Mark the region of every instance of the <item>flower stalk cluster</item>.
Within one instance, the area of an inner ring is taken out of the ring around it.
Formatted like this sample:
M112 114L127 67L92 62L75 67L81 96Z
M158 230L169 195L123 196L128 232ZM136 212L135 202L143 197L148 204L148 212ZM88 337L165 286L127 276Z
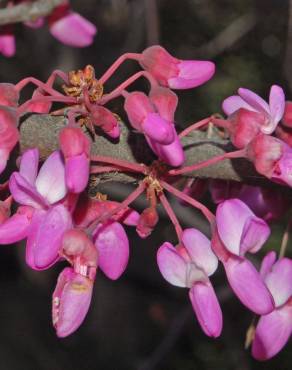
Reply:
M70 336L82 323L89 309L95 280L99 270L109 279L116 280L125 272L130 256L130 243L124 226L135 227L140 238L148 238L159 223L159 206L163 207L175 229L178 241L175 246L166 240L157 250L157 263L162 276L172 285L189 289L189 297L195 314L204 333L211 337L219 337L223 328L224 316L210 279L221 263L225 271L227 281L235 295L248 310L260 316L252 345L252 355L259 360L267 359L278 353L290 337L292 329L291 289L292 260L281 255L277 261L275 253L266 255L259 272L246 255L258 253L270 236L269 223L280 218L290 205L283 194L270 193L269 189L244 185L196 180L187 181L185 189L180 186L182 175L211 165L227 158L243 157L253 162L257 171L272 181L292 187L292 151L289 141L283 139L282 131L278 131L278 124L289 125L289 103L285 103L284 91L277 85L271 87L269 104L250 90L240 88L237 95L227 98L223 103L226 120L214 115L191 125L182 132L177 132L174 118L179 99L173 90L194 88L208 81L214 75L215 65L209 61L180 60L172 56L161 46L151 46L141 53L128 53L118 58L99 79L92 66L66 74L62 71L54 71L45 83L29 76L15 85L7 83L0 84L0 172L4 171L9 156L19 139L18 127L24 114L32 112L66 116L66 125L59 133L59 149L53 152L39 168L39 152L35 147L25 151L17 163L19 167L1 187L0 218L0 244L10 244L26 239L26 264L34 270L44 270L65 259L68 264L58 278L52 301L52 320L58 337ZM135 163L107 156L92 155L90 136L105 135L118 145L121 134L119 112L112 111L106 104L117 98L123 99L125 112L133 132L143 135L157 159L151 164ZM184 167L185 154L181 139L194 130L204 129L210 122L228 134L235 151ZM98 193L91 198L86 192L90 175L112 172L134 173L139 180L135 189L121 202L107 199L107 195ZM176 196L184 205L198 209L209 223L211 239L195 228L184 229L166 195ZM129 59L138 62L142 70L129 77L112 91L106 92L106 83L124 62ZM135 80L142 77L149 82L149 93L129 89ZM147 197L147 206L140 214L132 208L132 203L143 194ZM33 84L35 89L30 99L19 104L20 94L27 84ZM217 209L209 208L200 201L208 186ZM54 87L56 78L63 80L62 92ZM11 214L12 201L19 207ZM54 103L59 103L57 111Z

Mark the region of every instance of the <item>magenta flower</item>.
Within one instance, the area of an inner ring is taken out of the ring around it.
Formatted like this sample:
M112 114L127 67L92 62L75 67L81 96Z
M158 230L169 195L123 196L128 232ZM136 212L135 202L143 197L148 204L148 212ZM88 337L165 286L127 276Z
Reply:
M264 283L260 275L251 262L247 260L244 256L246 252L256 253L263 245L269 236L270 230L267 224L261 219L255 216L253 212L249 209L247 205L238 199L231 199L223 202L217 207L216 218L216 222L217 228L212 240L212 247L217 256L223 263L229 283L234 292L242 303L252 311L259 314L266 314L272 311L274 307L274 303L272 297Z
M71 11L70 7L69 2L65 0L64 4L54 9L53 13L48 17L48 20L50 32L56 39L64 44L75 47L85 47L91 45L93 42L94 37L97 31L95 25L90 22L79 14Z
M214 63L207 61L184 60L180 60L170 55L163 47L156 45L148 48L143 51L140 63L143 68L154 76L161 85L173 89L187 89L196 87L208 81L213 75L215 71L215 67Z
M274 85L270 88L269 104L256 94L249 89L241 88L238 89L238 95L234 95L229 97L223 101L222 107L224 112L229 116L236 112L242 108L246 110L259 113L263 115L263 118L260 127L261 131L266 134L271 134L276 128L283 116L285 107L285 97L283 89L280 86Z
M8 26L2 26L0 30L0 53L2 54L6 57L11 57L15 55L16 48L15 43L15 36L14 36L12 27Z
M155 105L153 105L150 98L145 94L141 92L132 92L126 96L124 108L128 116L130 122L134 129L140 132L144 133L145 136L150 138L155 142L162 144L171 144L174 140L174 132L172 127L172 123L162 118L156 109Z
M0 110L0 175L6 167L7 162L10 155L10 153L18 141L19 139L19 133L17 127L17 122L18 120L16 110L10 107L2 106Z
M14 227L16 231L21 225L25 225L23 232L18 238L27 237L26 254L26 261L28 265L34 269L44 269L49 267L59 259L59 252L64 232L71 227L72 223L70 214L64 205L60 203L67 193L65 182L65 170L63 160L59 151L53 152L44 163L38 173L38 149L26 150L21 159L19 172L15 172L11 175L9 183L10 190L14 200L24 207L20 208L22 210L30 210L20 214L17 213L0 226L0 235L2 228L7 228L7 222L11 233ZM16 240L13 235L8 234L6 238ZM31 217L31 223L27 222Z
M146 140L151 148L158 157L166 163L172 166L179 166L183 164L185 157L182 145L176 131L174 123L174 116L178 101L177 95L169 89L161 87L156 87L151 89L149 96L151 101L155 106L157 110L161 117L167 121L172 123L171 127L172 127L174 139L172 143L168 144L163 144L156 141L151 138L146 136Z
M275 303L275 309L269 314L261 316L256 327L255 335L252 347L252 356L259 360L266 360L276 355L285 345L289 339L292 333L292 260L288 258L282 258L277 261L275 252L269 252L263 260L261 268L261 273L268 288L273 296Z
M93 287L93 281L82 275L77 273L71 268L65 268L59 276L56 287L53 294L52 307L52 316L53 324L56 329L57 335L59 337L65 337L77 330L84 320L89 308L91 300Z
M212 251L210 242L202 233L195 229L185 229L182 234L182 245L175 248L170 242L165 242L159 249L157 255L157 262L161 273L166 280L171 284L180 287L190 288L189 295L195 313L202 329L206 335L213 337L217 337L221 334L222 328L222 312L212 285L208 277L216 271L218 264L218 260Z

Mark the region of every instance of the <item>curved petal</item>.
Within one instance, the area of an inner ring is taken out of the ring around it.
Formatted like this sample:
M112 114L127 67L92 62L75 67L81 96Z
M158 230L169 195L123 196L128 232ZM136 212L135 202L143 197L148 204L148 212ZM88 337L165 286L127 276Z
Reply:
M230 199L223 202L217 207L216 216L217 227L220 238L228 250L235 255L239 255L249 250L258 250L265 241L269 233L269 228L264 221L256 217L246 204L238 199ZM257 230L264 233L262 237L257 234ZM243 246L241 249L241 242ZM256 234L252 233L256 232Z
M44 198L37 192L36 188L32 185L23 177L17 172L14 172L11 176L9 180L9 188L14 200L23 205L31 206L37 209L39 209L48 205Z
M270 233L270 229L264 220L260 219L255 216L249 218L244 225L241 237L240 244L240 255L243 256L246 252L255 253L259 250L269 237Z
M252 346L252 356L258 360L265 360L269 359L277 354L285 345L290 337L292 333L292 306L285 306L280 309L275 310L269 314L261 317L256 328L255 337Z
M224 113L228 116L229 116L241 108L243 108L251 111L255 111L256 110L252 107L239 96L238 95L234 95L225 99L222 104L222 109Z
M168 86L172 89L187 89L196 87L201 85L211 79L215 72L215 63L208 61L188 60L184 60L179 62L177 66L179 71L178 76L174 77L168 79Z
M271 119L269 125L262 128L262 132L267 133L265 134L270 134L275 130L277 125L282 118L284 114L285 108L285 95L283 90L280 86L274 85L271 88L270 92L269 101Z
M11 244L19 241L27 237L30 226L33 210L28 207L19 207L18 211L11 217L7 219L4 223L0 224L0 244Z
M238 91L239 96L244 100L252 107L257 111L267 114L270 116L270 108L266 101L264 100L258 95L252 91L248 89L244 88L239 88Z
M176 249L171 243L165 242L159 247L157 254L157 263L160 271L165 280L171 284L175 286L182 287L188 287L186 280L187 270L187 266L186 262L179 254Z
M220 336L222 329L223 318L222 317L222 312L217 298L214 290L210 282L205 283L197 282L192 287L189 292L189 296L194 310L201 327L205 334L211 337L216 337Z
M65 167L63 158L60 151L55 151L49 156L42 166L40 170L35 183L38 191L47 201L51 204L55 203L60 200L66 195L67 191L65 181Z
M55 263L59 258L59 251L61 247L64 232L72 226L71 216L67 210L63 205L58 205L53 207L49 211L38 214L32 219L32 232L29 234L27 244L27 257L29 253L31 263L30 266L35 269L46 269Z
M174 116L178 103L178 98L176 94L171 90L167 88L162 87L158 86L160 87L152 87L150 92L149 97L151 101L154 105L158 112L161 117L167 121L172 122L174 121Z
M276 307L283 305L292 295L292 259L286 258L282 258L273 265L271 269L267 274L265 278L265 282L267 286L272 294L275 301Z
M59 276L56 287L53 294L52 307L52 314L53 324L56 329L57 336L63 338L73 333L81 325L84 320L89 308L92 296L93 286L93 282L81 275L74 272L72 268L65 268Z
M158 113L148 113L146 118L143 120L142 127L143 133L148 136L153 140L159 143L164 145L168 145L173 142L175 137L172 123L163 119Z
M274 304L272 296L264 283L260 275L250 261L236 257L230 257L224 264L224 266L229 283L234 292L242 303L249 309L257 314L261 315L269 313L274 309Z
M109 279L115 280L119 278L125 270L127 266L129 258L129 242L127 236L123 227L120 223L116 222L109 222L103 225L99 224L94 234L94 243L98 251L98 266L104 273Z
M34 148L36 149L30 149L26 151L25 152L21 157L19 172L31 185L34 185L37 176L38 168L39 157L39 153L38 149Z
M267 253L265 257L263 258L260 269L260 273L263 279L265 279L266 276L270 271L277 258L276 252L274 251L269 251L271 252Z
M183 230L182 239L183 243L189 254L193 262L200 268L209 276L213 274L216 270L218 266L218 260L211 248L211 243L209 239L202 233L200 231L193 228Z

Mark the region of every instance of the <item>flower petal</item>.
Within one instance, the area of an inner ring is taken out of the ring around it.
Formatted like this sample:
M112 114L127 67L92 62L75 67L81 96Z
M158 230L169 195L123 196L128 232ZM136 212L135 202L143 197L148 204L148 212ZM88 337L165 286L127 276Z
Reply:
M23 177L17 172L14 172L11 176L9 180L9 188L14 200L23 205L31 206L37 209L47 206L47 203L43 197L37 192L36 188L32 185Z
M252 107L244 100L239 96L238 95L234 95L225 99L222 104L222 109L227 116L229 116L241 108L243 108L251 111L255 111L256 110Z
M50 31L53 36L59 41L67 45L75 47L85 47L91 45L93 42L93 38L97 31L95 25L90 22L79 14L74 12L70 12L58 20L50 24Z
M40 170L35 183L38 191L47 201L51 204L55 203L60 200L65 196L67 191L65 181L65 167L63 158L60 151L55 151L49 156L42 166Z
M280 86L274 85L271 87L269 99L270 113L271 117L270 124L262 128L262 132L266 134L270 134L275 130L277 125L282 118L284 114L285 108L285 95L283 90Z
M292 259L286 258L282 258L273 265L271 269L267 274L265 278L265 282L267 286L272 294L275 301L276 307L283 305L292 295Z
M200 231L193 228L183 230L182 239L183 243L189 254L193 262L200 268L209 276L213 274L216 270L218 266L218 260L211 248L211 243L209 239L202 233Z
M94 234L94 242L96 247L98 251L98 263L99 267L109 279L115 280L119 278L125 270L127 266L129 258L129 242L127 236L123 227L120 223L116 222L109 222L105 224L99 224Z
M30 226L33 210L29 207L21 206L18 210L13 216L7 219L4 223L0 224L0 244L11 244L21 240L27 237Z
M264 280L266 276L270 271L277 258L276 252L274 251L270 251L270 252L266 254L266 255L263 259L261 264L260 271L261 276L262 276Z
M270 116L270 108L266 101L264 100L258 95L252 91L248 89L244 88L239 88L238 91L239 96L248 104L252 107L257 111L267 114Z
M29 254L29 261L33 262L29 265L35 269L46 269L55 263L59 258L59 251L61 247L63 235L65 231L72 227L71 215L63 205L58 205L53 207L44 213L38 214L32 219L32 230L28 237L27 246L27 257Z
M247 219L242 232L240 243L240 255L244 255L247 251L251 253L255 253L259 250L269 237L270 233L270 229L266 222L261 219L254 216Z
M55 327L57 332L57 336L63 338L73 333L81 325L84 320L89 308L92 296L93 282L81 275L74 272L72 268L65 268L59 276L56 287L53 294L52 311L53 324Z
M216 337L220 336L222 329L222 321L223 323L222 312L219 303L214 290L210 282L196 282L192 287L189 292L189 296L194 310L201 327L205 334L211 337Z
M274 356L284 347L292 333L292 306L287 305L281 308L275 310L269 314L261 317L256 328L255 336L252 347L252 356L258 360L265 360L269 359Z
M83 152L82 154L70 157L66 161L65 166L65 170L66 184L70 192L77 193L81 193L86 188L89 178L89 161L87 156Z
M274 308L274 303L271 295L258 272L249 260L236 257L230 257L224 264L227 278L232 289L242 303L253 312L262 315L271 312Z
M165 242L159 247L157 254L157 263L160 271L163 277L171 284L175 286L182 287L187 287L186 277L187 273L187 265L185 261L179 254L174 246L170 242Z
M163 119L158 113L148 113L146 118L143 120L142 127L143 133L148 136L153 140L161 144L166 145L171 144L174 140L174 132L172 123Z
M30 149L26 151L25 152L21 157L19 173L32 185L34 185L37 176L38 168L39 157L39 153L38 149Z

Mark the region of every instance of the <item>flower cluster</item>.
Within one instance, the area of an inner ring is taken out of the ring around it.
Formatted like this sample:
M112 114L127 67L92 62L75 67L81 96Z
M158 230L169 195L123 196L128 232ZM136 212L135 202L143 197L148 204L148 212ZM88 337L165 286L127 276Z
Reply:
M79 14L71 10L70 0L64 0L62 4L56 7L48 17L40 17L33 21L23 23L28 27L35 29L42 27L47 22L51 35L64 44L75 47L85 47L91 45L97 31L95 25L90 22ZM16 45L13 27L11 24L6 26L1 26L0 31L0 53L7 57L13 57L16 51ZM8 2L8 6L12 6L21 2L28 2L25 0L12 0Z
M280 218L290 206L283 193L254 186L211 181L209 186L213 200L218 206L214 213L197 199L207 187L204 181L188 180L184 191L179 188L184 174L228 158L245 157L253 162L257 171L273 181L292 187L292 150L289 143L278 129L278 124L289 125L290 102L285 105L284 91L275 84L271 89L269 104L248 89L239 89L238 95L227 98L222 104L227 119L212 116L192 125L179 134L176 130L175 115L178 99L172 89L186 89L196 87L208 81L214 74L214 63L207 61L180 60L172 56L161 46L151 46L141 53L128 53L119 57L100 78L96 78L94 69L90 66L67 73L56 70L45 83L29 77L16 84L0 84L0 170L4 170L8 159L19 138L18 126L22 116L28 112L65 115L67 123L59 132L59 150L53 152L39 168L39 151L35 148L25 151L18 162L18 168L0 188L10 192L0 203L0 244L11 244L26 238L26 263L32 270L48 269L59 261L66 260L70 265L61 272L53 295L52 318L58 337L64 337L74 332L82 323L89 309L96 273L99 268L109 279L117 280L127 268L131 248L124 225L134 227L141 238L147 238L159 222L159 204L164 208L175 229L178 241L176 246L167 241L157 250L157 263L162 276L173 285L189 289L189 297L200 326L206 335L217 338L223 329L223 314L210 278L215 273L220 262L224 268L227 281L234 293L245 307L260 317L253 340L252 353L255 358L263 360L274 356L286 343L292 333L291 286L292 260L281 255L277 261L274 252L266 255L259 272L247 255L258 253L270 235L269 223ZM158 159L149 165L129 162L118 158L91 155L91 136L95 137L99 130L118 145L121 134L119 115L106 107L107 103L119 97L124 99L124 110L133 129L141 134ZM190 166L182 167L185 155L181 139L192 131L211 123L226 130L232 143L237 150ZM106 195L98 193L90 198L86 191L90 174L117 172L133 173L140 181L134 191L121 202L108 200ZM170 193L182 202L199 210L209 223L211 239L195 228L183 229L165 193ZM104 85L123 62L128 59L138 62L143 69L131 76L109 93L104 94ZM126 89L141 76L149 82L149 93ZM31 98L19 105L19 94L29 82L37 86ZM149 205L140 213L129 207L144 192ZM63 80L62 93L54 88L55 78ZM10 214L11 200L18 204L17 212ZM63 104L57 111L52 109L55 102Z

